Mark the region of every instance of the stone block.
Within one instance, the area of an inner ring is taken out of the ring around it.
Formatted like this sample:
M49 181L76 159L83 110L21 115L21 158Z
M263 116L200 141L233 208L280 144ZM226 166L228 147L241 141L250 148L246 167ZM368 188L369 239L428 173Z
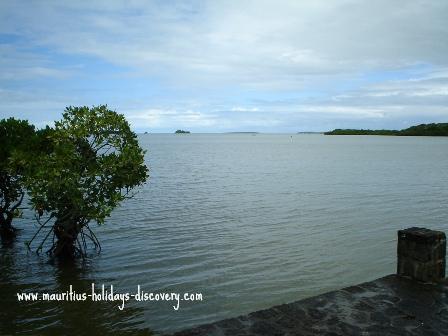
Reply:
M416 280L426 282L437 282L445 279L446 257L446 238L445 233L424 228L414 227L398 231L398 238L397 253L398 257L397 270L397 274L410 277Z

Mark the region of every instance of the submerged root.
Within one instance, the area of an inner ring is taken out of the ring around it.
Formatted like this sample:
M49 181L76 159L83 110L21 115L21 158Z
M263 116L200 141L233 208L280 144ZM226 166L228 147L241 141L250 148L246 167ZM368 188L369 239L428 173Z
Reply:
M17 234L17 229L10 225L8 226L1 226L0 229L0 235L2 242L9 242L15 238Z
M56 222L45 230L45 228L49 221L48 219L45 223L40 226L36 233L30 241L26 243L29 249L33 241L44 232L45 235L38 246L35 251L38 255L46 245L50 244L50 247L46 250L46 254L52 258L65 259L75 259L80 257L84 259L87 257L87 253L90 247L92 247L99 252L101 251L101 245L97 237L89 227L87 223L77 230L66 230L60 223ZM77 226L73 225L69 227L76 228Z

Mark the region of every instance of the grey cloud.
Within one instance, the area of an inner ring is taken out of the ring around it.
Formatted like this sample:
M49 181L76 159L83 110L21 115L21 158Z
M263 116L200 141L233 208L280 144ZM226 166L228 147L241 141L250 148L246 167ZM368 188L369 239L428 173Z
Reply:
M336 121L330 125L351 119L369 119L384 123L397 118L425 116L430 120L447 118L448 48L447 1L399 0L355 1L351 0L331 1L218 1L91 1L87 2L42 0L25 2L0 2L0 28L2 32L26 37L30 44L63 53L95 56L113 64L128 67L129 71L140 76L159 76L174 86L182 88L221 88L234 87L243 90L262 92L304 91L331 87L345 81L356 80L361 73L405 69L420 64L430 64L433 70L415 74L411 80L393 81L384 80L381 84L366 84L333 97L239 102L223 95L222 100L189 109L180 98L169 105L146 104L139 115L123 104L123 110L135 120L165 127L173 123L188 125L234 127L238 125L250 125L285 127L295 122L304 122L318 118ZM2 53L0 65L7 79L24 73L59 77L71 74L64 69L58 69L44 60L34 59L32 53L23 53L19 50L7 50Z
M217 1L195 2L190 4L136 1L127 6L120 2L94 1L90 4L82 3L45 1L31 2L31 9L27 3L5 6L2 29L31 35L36 44L47 45L66 52L95 55L114 63L132 67L139 71L153 72L161 66L172 70L171 76L217 81L270 82L295 82L290 78L318 74L355 72L360 69L391 68L422 62L444 65L448 62L445 56L448 52L446 19L448 12L448 3L444 1L350 1L335 2L321 1L304 2L292 1ZM13 27L14 16L20 16L25 27Z

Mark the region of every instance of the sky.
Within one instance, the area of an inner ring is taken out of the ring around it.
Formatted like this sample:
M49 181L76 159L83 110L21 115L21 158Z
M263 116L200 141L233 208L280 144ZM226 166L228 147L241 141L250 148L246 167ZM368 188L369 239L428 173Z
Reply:
M14 117L29 120L40 128L59 119L66 106L88 106L107 104L109 108L125 115L136 132L172 132L178 128L196 132L226 132L231 131L286 132L323 131L339 128L402 129L419 123L448 122L448 0L388 0L362 1L343 0L283 1L212 0L208 1L94 0L85 1L35 0L0 0L0 118Z

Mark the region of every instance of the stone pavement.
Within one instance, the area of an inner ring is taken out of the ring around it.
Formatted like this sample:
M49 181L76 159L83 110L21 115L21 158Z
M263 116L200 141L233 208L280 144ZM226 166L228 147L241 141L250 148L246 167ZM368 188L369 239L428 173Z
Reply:
M302 336L314 335L343 336L354 335L359 336L414 335L448 335L448 286L446 282L439 284L427 284L397 275L390 275L376 280L334 291L325 294L251 313L246 315L196 327L175 333L174 336L268 336L293 335Z

